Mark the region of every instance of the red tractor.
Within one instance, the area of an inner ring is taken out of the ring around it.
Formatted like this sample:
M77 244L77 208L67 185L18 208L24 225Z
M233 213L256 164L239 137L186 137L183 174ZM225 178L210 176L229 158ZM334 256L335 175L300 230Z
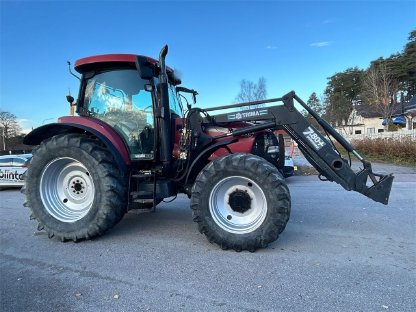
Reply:
M197 92L182 86L174 71L165 65L166 45L157 60L145 56L125 54L102 55L79 59L74 68L81 74L79 95L76 104L77 116L60 117L57 122L39 127L25 137L24 144L36 145L27 173L25 187L26 205L31 211L31 218L38 220L38 230L46 230L50 238L55 236L63 241L88 239L99 236L119 222L129 209L153 208L164 199L184 192L190 197L194 220L210 242L214 242L226 249L254 251L276 240L289 220L291 201L289 190L281 173L284 166L284 140L279 141L272 131L283 130L295 140L303 153L326 180L337 182L347 190L355 190L376 201L387 204L393 180L393 175L377 175L372 172L371 165L356 152L351 145L292 92L280 98L203 109L191 106L186 100L185 112L182 103L186 92L195 99ZM363 169L356 173L351 170L350 163L342 157L330 140L313 128L294 106L295 100L315 117L324 130L363 163Z

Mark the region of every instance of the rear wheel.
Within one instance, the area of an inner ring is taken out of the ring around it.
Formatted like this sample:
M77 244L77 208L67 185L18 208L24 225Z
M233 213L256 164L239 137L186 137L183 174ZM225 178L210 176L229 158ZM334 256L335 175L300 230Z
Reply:
M53 137L43 142L34 153L28 168L26 176L26 183L23 191L26 196L26 205L32 210L31 218L35 218L39 223L38 229L45 229L50 237L56 236L62 240L73 240L88 239L102 234L120 221L126 211L127 201L127 195L126 178L115 164L112 154L97 141L82 135L74 134L67 134Z
M195 181L192 193L191 204L194 220L198 225L200 232L205 234L210 242L215 242L224 249L232 248L237 251L245 250L254 251L259 248L264 247L277 239L279 234L283 231L289 219L290 211L290 194L283 178L276 168L262 158L249 154L233 154L215 160L208 164L200 173Z

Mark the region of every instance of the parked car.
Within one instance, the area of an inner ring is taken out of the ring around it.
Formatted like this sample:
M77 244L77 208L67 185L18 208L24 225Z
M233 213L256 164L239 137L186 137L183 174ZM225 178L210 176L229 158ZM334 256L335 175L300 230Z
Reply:
M28 162L32 156L31 154L22 154L20 155L8 155L0 156L0 189L4 188L15 187L22 187L24 184L24 174L26 171Z
M284 166L282 170L280 170L284 178L286 178L290 177L294 175L294 168L295 168L292 156L291 157L292 151L290 154L286 153L285 155L285 159ZM277 155L275 156L270 156L274 158L277 157L279 151L277 146L270 146L267 152L271 155Z
M283 176L286 178L294 175L295 169L295 168L292 156L288 155L285 156L285 161L283 171Z

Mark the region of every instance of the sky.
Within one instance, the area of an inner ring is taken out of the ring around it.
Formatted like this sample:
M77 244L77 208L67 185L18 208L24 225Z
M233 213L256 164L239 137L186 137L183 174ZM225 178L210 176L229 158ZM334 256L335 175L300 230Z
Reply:
M372 60L402 51L411 30L416 29L416 1L178 1L10 1L0 0L0 111L7 111L16 115L23 129L27 130L54 121L59 117L69 115L69 106L65 97L69 90L76 99L78 92L78 81L68 73L67 60L73 63L80 58L99 54L116 53L141 54L157 58L164 43L169 45L167 64L181 73L183 86L199 90L198 106L205 107L231 104L239 92L241 79L256 81L261 77L266 78L268 98L279 97L294 89L305 102L313 91L322 96L327 83L327 78L350 67L367 68Z

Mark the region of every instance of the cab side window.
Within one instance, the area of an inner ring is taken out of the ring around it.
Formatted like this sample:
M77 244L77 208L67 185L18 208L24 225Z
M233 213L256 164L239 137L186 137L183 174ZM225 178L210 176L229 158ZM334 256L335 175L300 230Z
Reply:
M173 87L175 86L170 85L169 88L169 104L171 113L172 113L180 117L183 117L183 113L180 105L179 104L175 88Z

